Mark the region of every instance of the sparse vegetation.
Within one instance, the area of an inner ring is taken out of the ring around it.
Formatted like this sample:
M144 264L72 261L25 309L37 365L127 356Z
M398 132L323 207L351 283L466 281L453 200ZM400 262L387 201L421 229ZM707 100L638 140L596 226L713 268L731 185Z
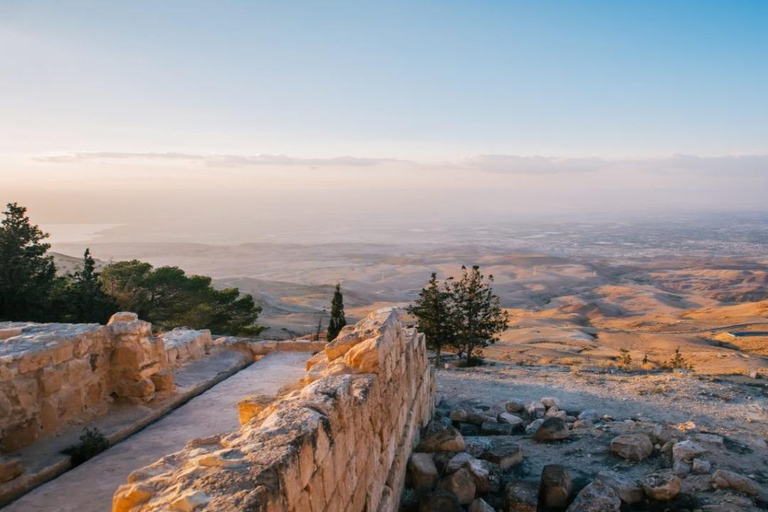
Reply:
M624 348L621 348L620 351L619 361L619 365L627 369L632 363L632 358L628 350Z
M453 347L456 340L455 318L451 308L451 295L447 285L441 285L437 279L437 274L433 272L427 286L421 290L419 297L414 304L408 307L407 311L418 318L418 330L425 334L427 347L435 352L435 366L439 367L443 347Z
M694 369L693 365L687 361L680 351L680 347L677 347L672 358L664 364L663 368L671 370L677 369L692 370Z
M75 466L79 465L101 453L110 447L110 442L102 432L97 428L85 428L79 439L78 443L70 446L62 451L63 454L70 456L72 464Z

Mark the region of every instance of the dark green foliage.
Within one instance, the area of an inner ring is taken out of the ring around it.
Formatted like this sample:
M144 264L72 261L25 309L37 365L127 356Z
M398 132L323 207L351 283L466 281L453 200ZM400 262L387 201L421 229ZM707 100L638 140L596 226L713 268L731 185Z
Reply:
M441 286L437 279L437 275L433 272L427 286L422 289L416 302L407 308L408 312L416 317L418 330L425 335L428 348L436 352L435 366L440 367L440 355L443 347L453 347L456 341L457 326L455 324L456 317L452 310L452 306L450 289L445 285Z
M254 301L251 295L241 295L237 288L217 290L212 287L211 278L203 276L188 276L181 268L166 266L154 269L150 264L134 260L111 264L104 268L100 277L106 292L116 300L120 309L135 312L143 319L167 329L183 326L209 329L215 333L251 336L259 334L264 328L255 324L261 309Z
M340 284L337 283L331 306L330 318L327 333L327 341L331 341L336 338L343 327L347 325L344 309L343 298L341 291Z
M97 323L106 324L112 314L117 311L117 302L106 293L95 269L95 262L88 249L85 250L83 262L83 269L75 273L68 287L69 305L72 311L71 320L78 323Z
M632 361L631 355L627 349L622 348L620 349L619 364L622 366L627 367L631 365Z
M506 329L509 319L509 313L500 307L500 298L492 292L493 275L486 277L479 271L479 266L475 265L470 271L462 265L462 277L457 280L451 280L450 284L452 307L456 325L456 347L460 355L464 355L468 363L472 360L473 352L497 341L497 336Z
M98 428L85 428L79 439L78 443L70 446L63 450L62 453L70 456L73 466L77 466L94 457L109 448L110 444L107 438L100 432Z
M420 331L424 332L430 345L438 354L441 349L450 346L461 356L465 358L464 365L475 365L483 363L477 353L480 349L496 341L498 334L505 330L509 320L509 314L501 308L499 297L492 293L493 276L485 277L475 265L470 271L462 265L462 276L458 280L451 278L441 286L433 273L427 286L421 292L419 298L408 310L417 317Z
M677 347L674 353L673 358L663 365L668 369L681 369L692 370L694 369L693 364L687 362L681 352L679 347Z
M49 236L32 223L26 215L26 208L19 206L15 203L9 203L4 213L5 217L0 226L0 320L34 320L41 321L50 320L52 315L49 299L56 280L55 269L52 256L46 254L51 245L42 241Z

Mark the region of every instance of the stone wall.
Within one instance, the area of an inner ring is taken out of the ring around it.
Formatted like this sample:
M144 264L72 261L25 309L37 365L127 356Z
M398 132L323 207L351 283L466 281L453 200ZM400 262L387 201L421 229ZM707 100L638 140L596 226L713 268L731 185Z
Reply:
M126 485L121 486L114 495L113 512L145 512L166 510L255 511L392 511L397 509L403 486L407 459L422 427L426 425L434 409L434 374L429 364L423 335L402 327L394 309L379 310L355 326L345 328L337 339L309 361L305 385L264 408L236 432L188 442L187 447L131 474Z

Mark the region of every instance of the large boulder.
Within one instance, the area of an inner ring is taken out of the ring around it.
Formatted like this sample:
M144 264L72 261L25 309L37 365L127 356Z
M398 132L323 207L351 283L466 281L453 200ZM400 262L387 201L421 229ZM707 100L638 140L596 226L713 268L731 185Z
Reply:
M568 507L567 512L619 512L621 507L621 500L615 490L603 481L599 480L595 480L584 488L577 496L573 503Z
M419 512L462 512L462 508L456 495L449 491L442 489L437 489L436 491L424 496L419 503Z
M645 494L643 488L637 481L618 474L611 471L605 471L598 473L595 479L601 481L615 490L622 502L631 505L642 502L645 498Z
M413 453L408 465L408 470L412 485L416 490L432 489L439 479L439 474L435 465L432 453Z
M420 452L438 452L442 451L453 452L459 452L464 451L465 445L463 436L454 427L446 425L438 421L431 421L425 430L421 443L416 447L415 451Z
M712 486L716 489L730 489L750 495L756 495L760 493L760 486L753 480L743 475L731 471L723 470L717 470L712 477Z
M544 467L542 471L540 488L539 489L539 508L548 511L556 511L565 510L568 504L570 495L573 488L573 482L571 474L568 469L561 465L553 464Z
M523 459L523 452L521 447L517 443L515 438L511 436L476 436L464 438L466 449L467 452L476 457L499 465L502 471L521 463Z
M675 498L679 493L682 487L682 481L678 476L672 473L664 472L650 473L641 479L641 484L647 496L658 501L669 501Z
M505 512L536 512L538 500L538 485L534 483L525 481L513 481L506 486L504 496Z
M544 420L534 434L533 438L538 442L550 442L563 440L569 437L570 433L566 423L563 419L556 417L549 417Z
M631 461L641 461L645 459L653 453L653 446L648 436L644 434L639 433L637 434L631 434L621 435L615 438L611 441L610 448L611 452L618 456Z
M476 489L474 481L471 474L467 469L462 468L455 472L445 477L440 483L441 488L451 492L457 497L460 505L468 505L474 500Z

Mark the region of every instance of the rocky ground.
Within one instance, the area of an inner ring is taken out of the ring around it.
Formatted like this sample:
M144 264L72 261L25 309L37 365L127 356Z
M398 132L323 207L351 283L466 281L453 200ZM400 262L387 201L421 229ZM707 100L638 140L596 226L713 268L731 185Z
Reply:
M498 364L478 368L438 371L438 387L441 400L434 419L411 461L403 510L434 511L508 512L545 510L606 512L611 510L744 511L768 509L768 392L760 380L698 376L689 372L645 373L641 374L576 372L556 367L522 367Z

